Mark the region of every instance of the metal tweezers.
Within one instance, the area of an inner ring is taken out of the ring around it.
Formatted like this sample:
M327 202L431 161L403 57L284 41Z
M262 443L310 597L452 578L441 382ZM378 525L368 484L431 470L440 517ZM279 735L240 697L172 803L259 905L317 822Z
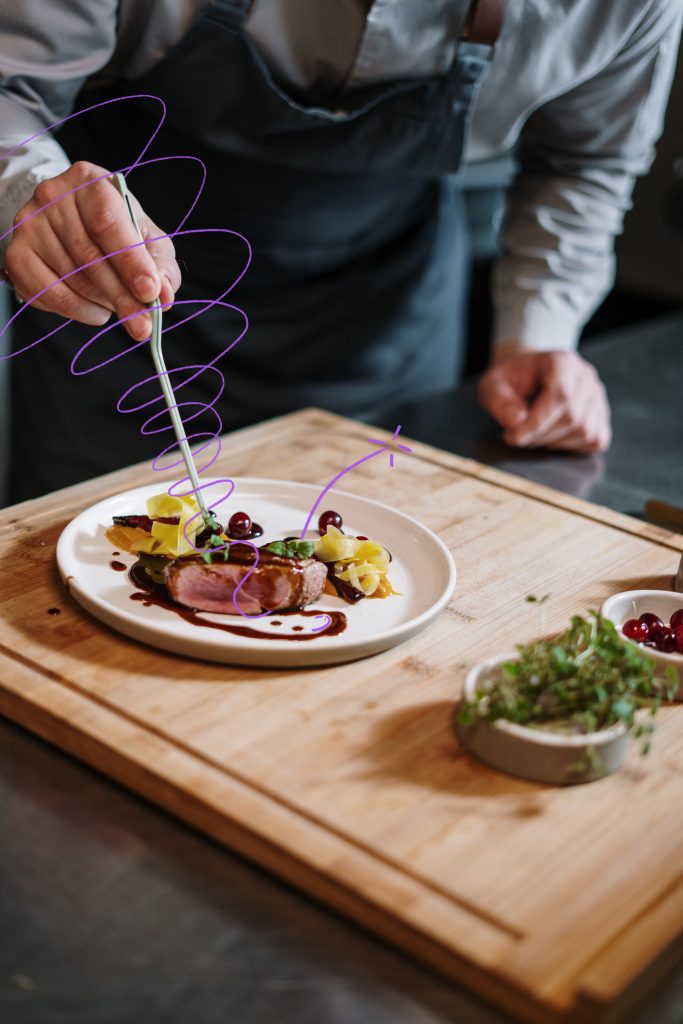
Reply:
M152 317L151 353L171 421L192 487L205 524L210 528L214 521L207 508L201 491L201 487L194 460L181 417L178 410L177 403L162 353L162 309L158 299L147 306ZM117 173L110 179L124 200L139 240L143 239L123 174Z

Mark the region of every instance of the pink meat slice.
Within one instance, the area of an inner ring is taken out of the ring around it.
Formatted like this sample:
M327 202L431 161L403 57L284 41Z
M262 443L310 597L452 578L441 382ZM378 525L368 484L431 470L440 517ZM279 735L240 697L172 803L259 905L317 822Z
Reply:
M322 592L327 574L325 565L313 558L295 559L274 555L261 549L259 553L259 563L237 594L237 608L234 599L235 590L252 568L253 557L236 558L226 562L216 559L209 565L200 557L189 557L177 559L168 566L166 581L167 590L174 601L189 608L225 614L257 614L266 610L281 611L304 607L317 599Z

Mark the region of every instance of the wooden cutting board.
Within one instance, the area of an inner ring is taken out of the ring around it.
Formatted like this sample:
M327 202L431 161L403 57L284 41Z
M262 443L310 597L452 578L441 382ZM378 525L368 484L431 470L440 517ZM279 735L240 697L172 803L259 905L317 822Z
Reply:
M121 637L92 619L72 600L58 579L53 551L61 529L77 512L109 495L149 481L147 465L123 471L5 511L0 517L3 583L0 643L0 708L1 712L454 978L531 1022L617 1021L680 960L683 902L683 706L665 708L659 717L653 752L644 760L634 748L620 773L594 784L563 789L527 783L492 771L461 750L450 726L466 669L483 657L564 628L571 614L599 605L608 594L630 588L670 588L683 545L682 537L424 445L412 444L413 453L391 470L387 459L372 459L344 478L344 489L379 499L422 520L450 546L458 567L458 586L449 607L432 628L400 647L360 662L325 669L273 670L233 668L170 656ZM230 435L217 470L234 475L270 476L323 485L341 468L368 453L367 436L382 433L314 409ZM548 595L544 604L526 602L527 595Z

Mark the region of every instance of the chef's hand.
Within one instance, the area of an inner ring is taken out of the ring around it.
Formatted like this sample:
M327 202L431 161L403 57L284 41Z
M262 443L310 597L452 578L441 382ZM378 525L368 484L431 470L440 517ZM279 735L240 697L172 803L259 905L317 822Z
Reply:
M108 173L104 168L80 160L63 173L38 184L31 200L15 216L12 240L6 251L5 268L19 297L37 308L90 325L103 326L115 311L118 319L136 313L159 297L164 306L171 303L181 279L173 244L145 214L133 197L133 202L143 238L159 238L153 242L104 259L106 255L139 242L124 200L111 182L105 178L64 197L66 192ZM151 317L146 313L126 321L124 325L132 339L143 340L150 335ZM83 268L60 283L54 283L77 268ZM53 286L38 298L32 298L48 286ZM36 213L26 224L20 222ZM92 266L83 266L99 258Z
M481 404L504 429L503 439L509 445L521 447L544 447L586 453L606 451L611 441L610 412L605 389L595 369L574 351L563 350L543 352L515 345L507 345L495 352L491 364L480 380L479 397Z

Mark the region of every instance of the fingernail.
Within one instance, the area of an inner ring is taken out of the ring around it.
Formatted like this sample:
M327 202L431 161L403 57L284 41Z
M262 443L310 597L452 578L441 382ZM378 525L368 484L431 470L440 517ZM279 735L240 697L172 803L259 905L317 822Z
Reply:
M158 294L160 285L158 280L149 275L141 275L134 280L134 288L138 297L144 301L152 301Z

